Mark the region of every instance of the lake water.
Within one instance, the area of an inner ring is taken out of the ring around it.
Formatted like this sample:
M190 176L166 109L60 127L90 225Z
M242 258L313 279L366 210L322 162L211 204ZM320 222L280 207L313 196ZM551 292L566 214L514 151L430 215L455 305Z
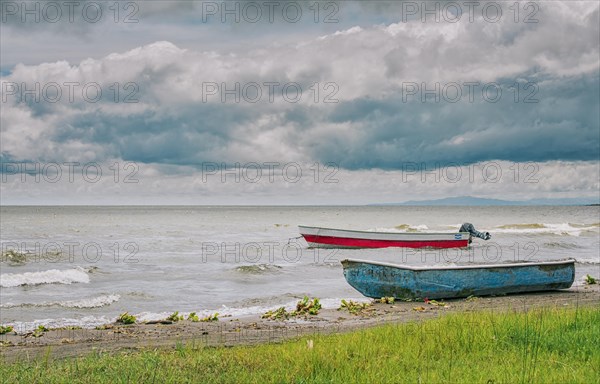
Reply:
M41 324L52 327L70 325L89 327L113 321L121 312L129 311L142 320L163 318L175 311L239 316L260 313L282 305L290 308L304 295L320 298L325 307L338 307L340 299L365 299L345 282L339 261L345 258L358 258L421 265L509 262L519 260L543 260L576 259L576 284L581 284L586 274L600 276L600 206L540 207L413 207L396 206L266 207L171 207L0 207L0 230L3 256L0 265L0 323L13 325L22 332ZM456 232L463 222L472 222L479 231L489 231L493 237L489 242L478 239L466 250L416 250L395 248L368 250L309 249L299 235L297 225L388 231ZM26 254L25 258L6 254L9 249Z

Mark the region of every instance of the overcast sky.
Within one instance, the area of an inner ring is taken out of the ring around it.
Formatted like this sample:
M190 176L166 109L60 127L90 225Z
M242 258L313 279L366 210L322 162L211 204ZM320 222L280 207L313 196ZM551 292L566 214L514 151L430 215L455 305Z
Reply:
M240 2L163 1L79 2L71 7L62 2L1 2L0 28L2 204L362 204L438 198L466 195L514 200L600 196L600 26L598 2L434 2L268 1Z

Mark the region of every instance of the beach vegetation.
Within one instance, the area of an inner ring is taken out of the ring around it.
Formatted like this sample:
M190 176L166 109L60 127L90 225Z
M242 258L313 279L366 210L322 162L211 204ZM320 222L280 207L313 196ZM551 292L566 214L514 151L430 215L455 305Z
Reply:
M340 306L337 310L347 310L350 314L357 315L363 314L369 309L371 309L371 303L363 302L356 302L351 300L347 301L343 299L342 298Z
M176 322L184 320L184 319L183 315L179 315L179 313L180 312L176 311L166 318L167 321Z
M445 307L447 304L445 302L441 301L431 300L427 298L425 298L424 301L426 304L436 306Z
M215 313L210 315L209 315L199 320L202 322L214 322L219 320L219 313Z
M49 331L49 329L43 325L39 325L38 327L33 330L33 332L31 332L28 334L36 338L40 337L44 335L44 333Z
M322 307L318 298L314 298L311 300L308 296L304 296L302 300L298 301L295 311L291 312L293 316L306 315L317 315Z
M124 312L126 313L122 313L117 319L116 322L119 323L127 325L129 324L133 324L136 322L136 318L135 316L128 313L129 312Z
M393 297L383 297L378 300L375 300L375 302L378 302L384 304L394 304L395 300L395 298Z
M284 306L280 307L274 310L270 310L264 313L260 318L271 320L286 320L290 318L290 317L305 316L305 317L310 315L314 316L318 314L322 307L322 306L318 298L314 298L311 300L308 296L304 296L303 299L297 302L295 310L288 312Z
M2 254L2 262L6 262L11 264L14 265L21 265L26 263L27 261L27 254L10 249L5 251Z
M270 310L265 313L261 316L261 318L271 320L287 320L290 316L290 314L286 309L284 306L280 307L275 310Z
M585 278L585 283L589 285L597 284L597 280L593 277L591 275L587 274Z

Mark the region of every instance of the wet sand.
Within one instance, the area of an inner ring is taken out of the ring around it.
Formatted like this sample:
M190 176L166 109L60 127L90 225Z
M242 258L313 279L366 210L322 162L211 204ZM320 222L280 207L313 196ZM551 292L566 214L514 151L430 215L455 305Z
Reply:
M172 348L181 344L190 344L210 346L229 346L279 342L301 336L315 334L327 334L345 332L389 323L417 322L453 313L483 311L525 311L535 308L575 308L579 306L600 306L600 285L587 285L559 291L466 299L448 300L444 307L420 302L397 302L393 304L376 303L361 315L354 315L344 310L322 309L317 316L303 317L282 321L261 319L259 315L236 318L220 318L218 322L201 322L181 321L168 324L135 324L129 325L111 324L102 329L55 329L45 332L38 337L32 333L19 335L12 333L0 335L0 354L3 362L8 363L20 360L33 360L41 357L58 358L87 355L94 352L108 352L160 348Z

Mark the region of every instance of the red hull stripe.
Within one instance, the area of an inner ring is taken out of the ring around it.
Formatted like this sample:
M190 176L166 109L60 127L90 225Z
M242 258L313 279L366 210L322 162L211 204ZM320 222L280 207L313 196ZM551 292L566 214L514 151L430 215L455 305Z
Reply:
M303 236L307 242L331 245L335 245L343 247L370 248L402 247L411 248L421 248L425 247L440 248L468 247L468 239L458 240L439 240L417 241L412 240L408 241L363 239L322 236L304 234Z

